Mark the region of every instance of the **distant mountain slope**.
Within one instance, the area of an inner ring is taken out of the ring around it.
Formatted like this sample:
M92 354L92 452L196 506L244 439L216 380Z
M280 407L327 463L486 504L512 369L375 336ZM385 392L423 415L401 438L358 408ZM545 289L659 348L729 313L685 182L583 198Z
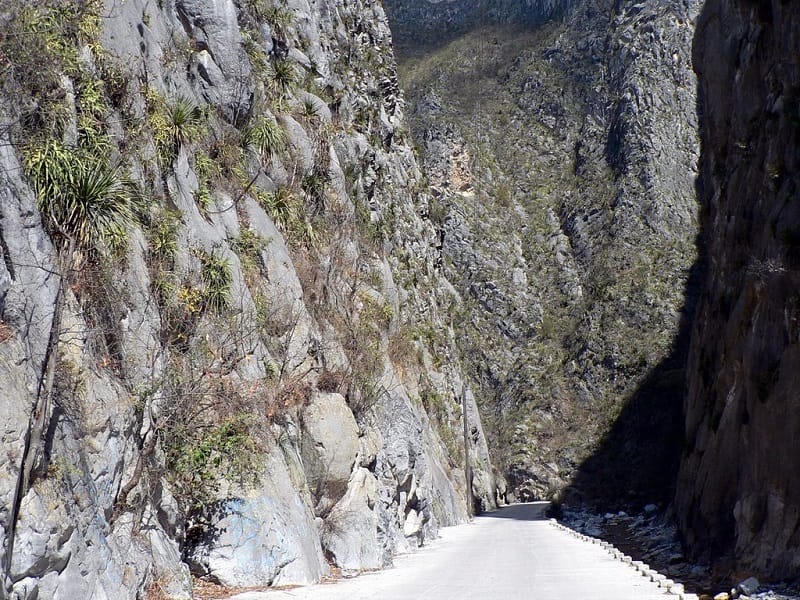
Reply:
M556 18L530 26L504 24L472 29L447 45L430 44L420 19L440 25L457 17L467 24L470 3L419 3L413 11L402 2L388 1L387 12L401 20L393 35L404 52L400 67L402 85L407 93L412 130L438 204L431 209L439 223L447 273L465 299L467 309L455 319L462 354L480 388L480 403L491 430L492 442L516 496L555 497L574 479L573 498L619 502L669 499L680 448L685 337L678 334L693 308L693 289L686 290L697 257L695 180L698 151L695 80L691 67L691 40L699 2L617 2L593 0L579 3ZM614 457L577 470L608 435L602 449ZM619 435L608 432L618 415L634 424ZM541 18L559 7L548 2Z

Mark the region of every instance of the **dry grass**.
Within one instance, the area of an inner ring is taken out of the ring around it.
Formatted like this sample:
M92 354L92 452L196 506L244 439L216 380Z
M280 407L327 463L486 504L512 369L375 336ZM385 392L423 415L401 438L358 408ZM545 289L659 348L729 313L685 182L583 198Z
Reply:
M13 329L0 319L0 343L3 343L13 338L14 337L14 333Z
M248 588L242 587L227 587L214 583L195 578L193 581L193 596L194 600L217 600L226 599L238 594L251 591L266 591L266 587L252 587Z
M229 587L223 586L218 584L200 579L193 578L193 600L224 600L236 595L248 592L264 592L272 590L289 590L301 587L294 585L281 586Z

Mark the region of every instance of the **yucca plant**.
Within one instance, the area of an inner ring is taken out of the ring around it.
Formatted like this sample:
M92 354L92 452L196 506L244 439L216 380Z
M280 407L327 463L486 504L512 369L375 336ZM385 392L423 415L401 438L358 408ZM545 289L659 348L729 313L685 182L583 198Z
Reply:
M150 104L149 121L162 163L169 163L174 158L181 146L185 146L198 140L202 136L204 115L202 109L189 99L181 98L168 105L162 96L152 92L148 98Z
M230 240L230 245L233 250L239 254L251 257L256 257L267 245L267 241L257 232L248 228L242 230L239 236Z
M202 182L210 182L216 179L220 176L220 167L205 151L201 150L194 153L194 163L195 171L199 180Z
M290 229L292 221L296 219L299 211L297 206L298 202L291 190L286 187L281 187L271 193L265 195L259 200L262 200L262 205L279 228L284 231Z
M287 138L286 133L276 119L262 115L254 125L246 131L246 140L247 144L254 147L262 157L271 159L278 155L286 148Z
M203 112L201 108L188 99L182 98L167 107L169 119L170 132L173 142L177 145L186 145L197 140L201 136L202 130Z
M221 313L229 307L232 281L232 273L231 268L227 260L216 253L210 253L202 252L200 256L201 265L200 272L200 277L203 284L203 298L205 306L217 313Z
M172 261L178 249L178 242L177 235L181 225L179 213L169 210L165 210L153 220L148 232L148 243L151 256L163 261Z
M331 177L324 171L315 169L312 173L304 177L302 181L301 186L306 198L312 203L316 204L320 204L324 196L325 189Z
M272 82L277 91L284 95L294 90L297 86L300 80L300 76L297 68L289 59L280 59L273 62L271 72Z
M51 138L40 145L29 147L25 156L25 170L37 196L37 203L45 225L58 242L72 241L77 248L94 249L101 245L108 248L119 243L119 233L128 229L138 222L143 204L141 198L127 179L121 174L119 166L110 165L102 159L95 158Z
M300 112L301 116L305 118L310 120L319 117L319 108L315 102L309 98L305 98L302 104Z

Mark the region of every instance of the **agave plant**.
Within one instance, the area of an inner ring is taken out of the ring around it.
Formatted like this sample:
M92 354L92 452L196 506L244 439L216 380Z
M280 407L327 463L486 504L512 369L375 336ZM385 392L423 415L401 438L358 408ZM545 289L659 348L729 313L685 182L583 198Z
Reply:
M181 225L179 213L168 210L164 210L152 220L152 224L148 232L148 243L151 256L163 261L172 261L178 249L178 232Z
M148 117L161 161L168 164L175 156L180 148L198 140L203 132L203 110L193 102L185 98L180 98L169 105L165 99L156 93L152 93L150 98L151 108Z
M25 157L26 173L37 195L37 204L46 227L60 243L72 241L77 248L95 249L98 245L108 247L118 245L120 232L128 229L138 222L144 204L131 183L121 173L118 165L111 165L102 159L94 158L77 149L71 148L54 139L49 139L41 145L29 148Z
M303 102L300 110L300 114L307 119L314 119L319 117L319 108L315 102L311 98L306 98Z
M273 192L262 197L262 205L276 224L281 230L286 231L291 228L291 224L298 216L298 202L291 190L286 187L280 187Z
M174 103L167 107L171 137L176 146L185 145L197 140L202 132L202 128L203 112L200 107L189 100L181 98Z

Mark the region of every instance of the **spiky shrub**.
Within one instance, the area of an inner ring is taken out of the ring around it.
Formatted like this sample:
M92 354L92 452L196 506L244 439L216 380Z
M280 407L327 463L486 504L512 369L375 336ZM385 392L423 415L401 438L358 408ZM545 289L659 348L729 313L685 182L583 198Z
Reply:
M286 148L287 140L286 132L274 118L262 116L257 121L247 132L246 136L248 145L253 146L264 159L273 159Z
M198 106L188 99L182 98L168 106L169 130L172 140L179 145L185 145L198 139L202 131L203 111Z
M299 210L298 201L290 188L286 187L281 187L269 194L263 194L258 197L262 206L268 213L278 227L285 232L291 228L293 221L299 218Z
M151 256L161 261L171 262L178 248L178 241L177 237L181 224L179 213L171 210L162 210L152 220L147 232L148 245Z
M246 142L240 131L232 127L224 128L220 134L215 135L208 148L208 157L214 166L212 171L213 177L205 181L225 182L228 184L245 182L249 181L250 177L247 172L247 163L245 150ZM198 174L202 179L202 174Z
M283 3L282 4L276 3L272 0L246 0L246 6L248 12L254 16L257 21L268 24L276 35L282 37L286 37L289 27L294 23L294 13Z
M285 36L287 33L294 20L294 15L288 7L282 6L276 6L274 5L267 8L264 15L265 21L280 35Z
M16 92L21 90L37 99L39 107L49 108L49 104L59 96L60 79L63 74L75 75L80 67L79 48L85 44L93 44L99 36L103 4L102 0L22 0L15 2L2 3L3 21L3 34L0 38L0 53L3 57L3 63L9 67L0 79L0 85L17 86Z
M210 189L208 185L202 182L200 186L193 194L194 199L200 213L205 219L209 219L213 203L213 197Z
M263 264L261 253L267 246L267 241L258 233L249 228L242 230L239 236L230 240L229 241L231 248L238 254L246 282L249 287L256 288L259 283L258 279L260 275Z
M53 237L60 243L73 242L76 247L87 249L108 248L119 242L119 237L138 222L144 202L121 172L119 166L109 164L102 158L93 157L77 148L69 147L54 139L48 139L41 144L28 146L25 153L25 172L37 195L37 203L45 225Z
M301 186L305 196L309 203L316 206L321 205L325 192L326 187L330 179L330 177L327 172L315 169L312 173L304 177L302 181Z
M241 231L240 235L230 241L231 248L237 253L248 257L254 260L267 245L267 241L257 232L248 228Z
M217 180L220 176L220 168L205 150L199 150L194 153L194 166L198 179L202 182L208 183Z
M297 66L288 59L277 59L272 64L271 73L272 84L277 92L285 96L294 90L298 85L300 81L300 75Z
M232 282L232 273L231 268L227 260L219 254L203 252L200 256L201 265L200 276L203 286L203 299L205 307L219 314L229 308Z
M300 115L305 118L311 120L315 119L319 117L319 108L315 102L311 98L306 98L303 102L300 108Z
M174 159L181 147L195 142L202 136L204 121L204 111L196 104L187 98L179 98L171 103L156 93L152 91L148 96L148 118L160 159L165 164L170 162Z

